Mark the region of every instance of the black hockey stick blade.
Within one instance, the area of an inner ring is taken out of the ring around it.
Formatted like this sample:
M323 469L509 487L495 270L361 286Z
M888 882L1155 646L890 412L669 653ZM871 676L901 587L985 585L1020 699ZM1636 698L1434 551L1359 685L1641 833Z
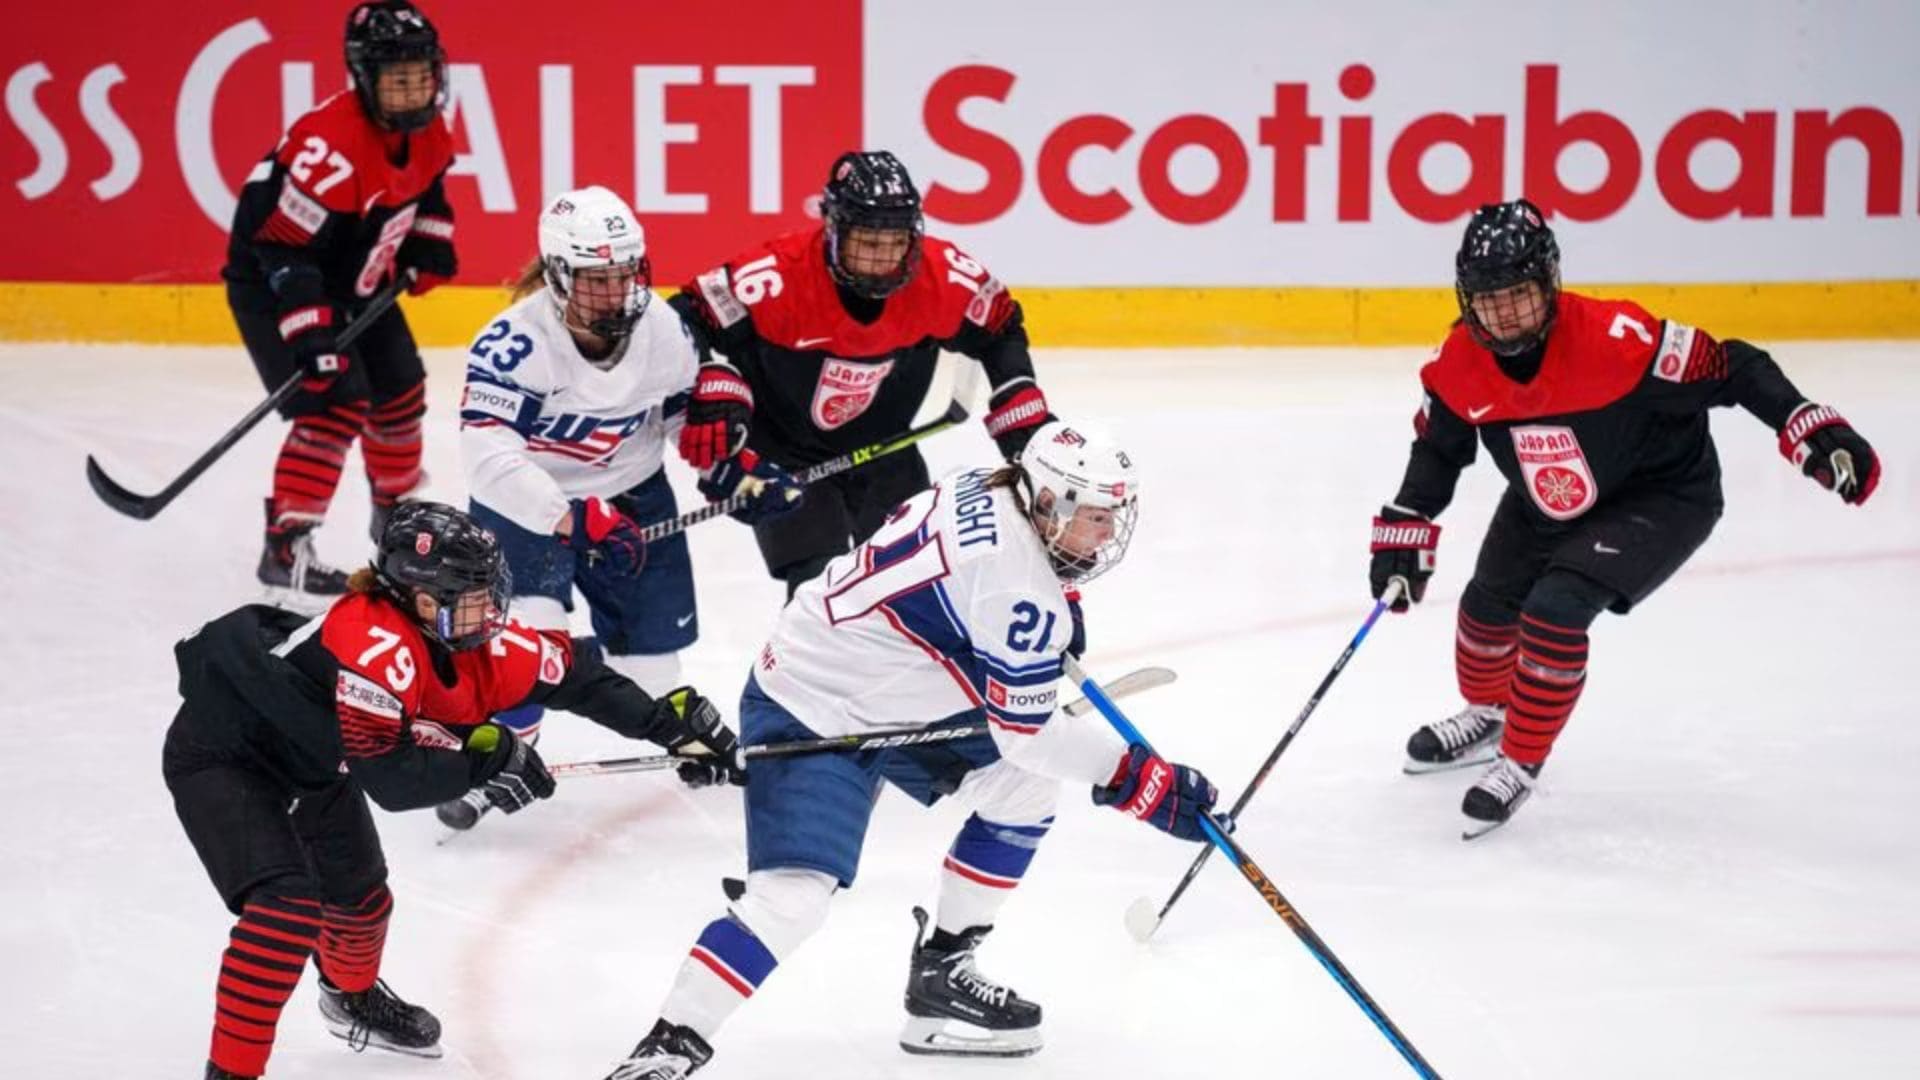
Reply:
M120 513L141 520L149 520L171 500L171 495L164 491L155 497L142 496L129 490L108 476L92 455L88 455L86 462L86 471L89 484L98 497L110 507Z

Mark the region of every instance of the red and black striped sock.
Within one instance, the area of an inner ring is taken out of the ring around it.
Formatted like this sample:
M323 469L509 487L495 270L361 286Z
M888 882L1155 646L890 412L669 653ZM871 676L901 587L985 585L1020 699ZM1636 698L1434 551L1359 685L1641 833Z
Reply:
M421 481L422 421L425 411L424 383L418 383L393 400L375 405L370 414L360 443L374 505L391 506L403 495L415 488Z
M258 895L246 902L223 956L216 994L216 1014L209 1058L213 1064L234 1075L253 1077L263 1074L272 1049L279 1014L296 987L321 931L321 906L313 900L273 895Z
M366 425L366 402L331 406L325 414L296 417L282 447L274 470L272 524L283 524L290 521L316 523L324 516L339 482L347 450Z
M348 992L364 991L372 986L378 976L392 903L391 893L383 883L352 906L325 905L323 909L324 924L318 941L319 967L330 983Z
M1463 603L1457 618L1456 643L1456 674L1461 695L1466 702L1477 705L1508 705L1509 685L1516 658L1516 641L1519 636L1518 621L1501 625L1486 623L1469 616Z
M1558 626L1523 614L1520 627L1519 654L1511 679L1508 719L1502 742L1502 753L1518 764L1537 766L1545 761L1578 700L1584 686L1589 654L1589 635L1584 628Z

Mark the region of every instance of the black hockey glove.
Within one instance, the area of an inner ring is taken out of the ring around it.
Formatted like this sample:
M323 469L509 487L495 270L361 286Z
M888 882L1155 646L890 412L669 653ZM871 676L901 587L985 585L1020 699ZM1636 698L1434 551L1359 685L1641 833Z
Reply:
M328 304L315 304L290 311L279 319L278 329L292 356L304 375L302 390L318 394L324 393L334 380L348 369L349 360L337 347L337 312Z
M408 295L421 296L455 277L458 272L458 258L453 244L454 224L450 218L423 215L416 218L407 237L397 252L396 263L401 271L413 271L407 286Z
M680 687L656 699L656 731L661 733L654 738L671 753L689 759L676 766L682 783L694 789L717 784L743 785L747 782L744 761L736 736L723 722L717 707L691 687Z
M1880 477L1880 464L1876 452L1833 408L1808 402L1798 406L1781 430L1779 440L1781 453L1807 476L1829 490L1836 491L1845 503L1863 505L1876 488Z
M744 450L723 460L698 478L697 485L701 493L712 502L741 496L745 504L730 513L730 517L749 525L755 525L798 508L804 493L802 486L787 470L749 450Z
M1218 790L1197 768L1169 763L1143 746L1134 745L1120 762L1113 779L1106 786L1093 788L1092 799L1096 805L1110 806L1181 839L1198 842L1207 839L1202 829L1201 817L1218 800Z
M483 756L476 770L476 780L493 807L510 814L554 794L555 783L537 752L509 728L494 724L484 724L474 730L467 739L466 750Z
M1403 587L1391 607L1393 612L1405 612L1411 604L1422 600L1435 567L1435 553L1441 528L1420 516L1387 505L1372 522L1370 580L1371 594L1376 600L1381 598L1392 581L1399 579Z
M1057 418L1050 411L1044 393L1028 379L1020 379L1002 388L992 395L984 424L1004 459L1011 462L1017 459L1039 427Z
M754 402L751 387L738 370L723 362L715 361L701 365L686 411L686 418L680 435L679 450L684 460L697 470L706 470L745 447L752 416Z

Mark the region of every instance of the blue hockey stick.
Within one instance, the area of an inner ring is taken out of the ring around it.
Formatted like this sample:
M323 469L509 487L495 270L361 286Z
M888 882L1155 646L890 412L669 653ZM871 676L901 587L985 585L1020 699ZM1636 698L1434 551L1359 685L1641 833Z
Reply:
M1291 930L1421 1077L1440 1080L1435 1070L1373 1000L1332 951L1241 846L1227 832L1212 813L1202 816L1202 827L1209 841L1230 859L1271 908ZM1124 715L1098 684L1069 656L1065 657L1066 674L1129 744L1152 748L1143 735Z

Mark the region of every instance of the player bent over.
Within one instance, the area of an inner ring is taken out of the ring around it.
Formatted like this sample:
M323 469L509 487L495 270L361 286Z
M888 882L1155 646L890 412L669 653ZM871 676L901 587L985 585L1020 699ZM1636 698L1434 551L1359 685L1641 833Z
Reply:
M1474 461L1477 437L1508 482L1459 605L1455 652L1457 679L1466 709L1414 732L1407 745L1407 771L1421 772L1493 760L1462 801L1470 837L1506 822L1524 801L1582 692L1588 668L1588 629L1603 610L1625 614L1668 580L1707 538L1723 510L1720 470L1706 411L1737 403L1778 433L1780 450L1797 468L1849 504L1865 504L1880 479L1879 458L1832 407L1810 403L1758 347L1654 316L1630 301L1599 300L1560 290L1558 244L1536 207L1521 200L1479 208L1469 223L1456 262L1460 320L1421 376L1425 394L1402 487L1374 520L1370 586L1376 599L1398 577L1417 603L1433 572L1439 527L1431 522L1452 500L1459 472Z
M656 695L679 682L678 652L698 638L694 585L686 538L679 533L646 543L639 525L674 518L679 509L663 468L663 448L680 432L698 364L690 335L673 307L651 303L651 271L643 227L622 198L600 186L560 194L538 218L538 256L520 276L513 304L489 322L470 347L461 414L461 442L474 518L497 534L514 578L513 617L537 629L565 631L576 585L588 603L596 636L610 664ZM716 463L698 482L702 492L717 499L743 491L755 496L735 517L756 523L795 506L801 491L785 472L744 452ZM476 794L440 807L440 819L454 829L472 826L485 804ZM502 715L498 720L531 741L538 733L543 708L535 703Z
M743 733L754 744L858 733L882 726L932 723L982 708L993 737L858 754L829 753L757 760L747 783L748 876L743 897L700 933L653 1027L609 1080L679 1080L708 1062L717 1029L824 920L833 893L854 881L868 821L883 779L927 805L953 794L973 809L944 858L938 911L930 931L921 909L905 997L908 1017L900 1045L914 1053L1015 1056L1039 1050L1041 1007L980 972L973 956L1045 838L1063 780L1091 785L1092 797L1183 839L1200 840L1199 816L1217 796L1201 773L1126 745L1100 720L1054 712L1063 656L1078 635L1061 584L1093 579L1122 559L1135 525L1138 487L1133 465L1119 448L1054 421L1035 433L1017 466L956 472L897 506L871 538L798 588L749 676L742 707Z
M313 953L321 973L320 1009L330 1031L359 1049L369 1045L417 1056L439 1057L440 1023L428 1010L402 1001L379 977L392 898L367 796L391 812L428 807L478 786L508 814L552 793L553 781L531 746L485 717L528 700L577 711L623 734L701 757L678 766L690 787L743 779L732 758L736 742L712 705L689 687L656 700L559 633L532 630L503 618L510 578L494 536L451 506L403 503L390 519L373 565L352 574L349 594L311 620L269 606L244 606L206 625L176 648L183 702L165 738L163 773L181 823L226 905L238 918L222 958L207 1078L256 1077L265 1071L279 1016Z

